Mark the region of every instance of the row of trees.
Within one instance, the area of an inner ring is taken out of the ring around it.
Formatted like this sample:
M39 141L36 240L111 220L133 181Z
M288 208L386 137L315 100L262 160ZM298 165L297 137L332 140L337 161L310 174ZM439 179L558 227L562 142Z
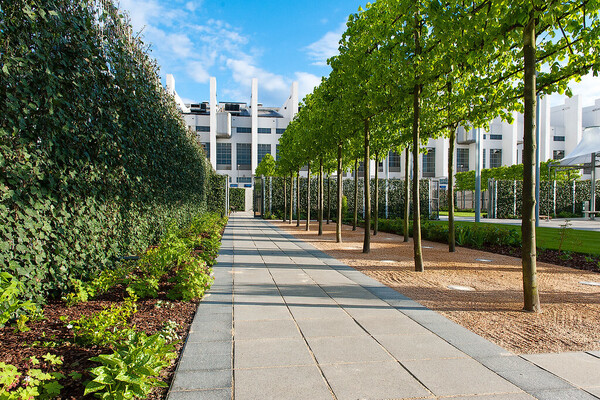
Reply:
M446 136L449 140L448 174L449 200L449 250L454 252L453 193L453 158L456 128L461 125L466 128L483 127L498 116L510 121L512 111L516 110L524 113L523 197L522 216L524 309L532 311L540 311L536 272L534 169L536 95L568 92L567 83L592 71L596 74L600 66L597 49L600 42L599 1L591 0L380 0L349 16L346 30L340 42L338 55L327 61L333 70L313 92L305 97L300 111L280 140L280 159L275 167L277 175L290 177L290 186L303 165L318 175L322 194L323 171L336 171L339 177L352 164L356 172L358 160L362 160L364 173L365 228L371 225L369 160L380 160L389 150L412 152L412 176L419 177L419 155L428 139ZM424 271L421 245L418 179L412 181L413 231L415 271ZM341 207L338 207L336 240L341 243ZM370 229L365 229L363 252L370 252ZM406 178L408 183L409 157L406 157ZM407 206L405 223L409 224ZM338 189L338 205L342 191Z

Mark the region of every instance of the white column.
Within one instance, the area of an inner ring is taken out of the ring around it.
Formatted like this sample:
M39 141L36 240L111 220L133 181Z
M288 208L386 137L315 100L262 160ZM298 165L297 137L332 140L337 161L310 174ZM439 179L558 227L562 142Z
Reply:
M255 170L257 166L257 159L258 155L257 151L258 133L258 88L257 79L253 77L251 87L251 172L253 176Z
M571 98L567 98L565 101L566 108L564 117L565 135L565 155L570 154L582 139L582 114L581 99L579 95L576 95Z
M550 107L549 96L545 96L540 98L540 119L539 117L540 125L540 143L537 144L540 146L540 160L544 162L550 159L552 159L553 155L552 150L552 140L553 142L550 120L551 113L550 112Z
M210 161L212 165L215 170L217 169L217 151L216 147L217 115L217 107L216 84L216 78L211 76L210 81L210 105L209 103L210 111L210 131L209 135L210 151Z

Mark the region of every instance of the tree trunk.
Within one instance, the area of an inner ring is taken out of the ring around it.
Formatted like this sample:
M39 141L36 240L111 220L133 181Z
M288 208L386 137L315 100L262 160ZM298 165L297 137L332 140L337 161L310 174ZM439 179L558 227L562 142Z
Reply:
M378 231L378 225L379 203L379 194L378 192L379 188L378 175L379 151L375 151L375 176L374 199L374 209L373 213L374 223L373 236L377 235Z
M535 151L537 144L535 138L536 82L536 54L535 10L531 10L529 20L523 31L524 75L524 124L523 147L523 177L522 200L522 259L524 302L524 310L537 312L541 310L540 306L536 270L536 239L534 210L535 206Z
M327 213L327 224L329 224L331 219L331 171L332 170L328 169L327 186L328 195L327 204L328 208Z
M290 189L289 198L290 202L289 215L289 224L292 224L293 218L293 187L294 185L293 172L290 172Z
M342 151L343 149L341 141L338 144L337 177L337 210L336 233L336 243L342 243L342 237L341 233L342 229L342 214L343 192L342 165Z
M308 169L307 174L307 215L306 226L305 230L308 231L310 230L310 217L311 200L310 196L311 182L311 165L310 160L307 165Z
M370 140L369 121L368 119L364 121L364 162L363 160L364 168L364 208L365 206L364 215L364 230L363 253L370 253L370 242L371 228L370 224L371 216L371 205L370 182Z
M410 207L410 146L407 146L405 150L405 179L404 196L405 200L404 219L403 223L404 233L403 242L409 242L409 229Z
M299 227L300 225L300 207L299 209L300 203L300 167L297 172L298 172L296 186L297 186L296 201L296 207L297 217L296 226Z
M413 194L413 239L414 257L415 271L420 272L424 271L421 243L420 214L419 193L419 167L420 131L420 107L422 86L419 81L420 77L416 75L415 80L413 99ZM420 41L420 24L418 10L415 14L415 52L417 57L421 54ZM417 64L416 69L420 67Z
M351 230L355 231L357 227L358 211L358 159L355 160L354 171L354 199L353 220L353 229Z
M319 179L319 216L318 214L319 222L318 235L321 236L323 235L323 207L324 203L323 198L324 193L323 176L323 162L322 158L320 158Z
M283 220L282 222L286 223L287 213L287 183L285 177L283 177L284 189L284 207Z

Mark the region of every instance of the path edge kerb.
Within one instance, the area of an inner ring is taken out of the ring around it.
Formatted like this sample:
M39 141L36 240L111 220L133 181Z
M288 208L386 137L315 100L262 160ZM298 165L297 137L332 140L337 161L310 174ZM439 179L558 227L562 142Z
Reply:
M354 282L450 344L483 365L490 370L534 397L546 399L598 399L596 397L529 361L497 345L415 301L395 290L351 267L330 255L318 249L311 244L285 231L266 220L263 220L280 235L289 240L311 255L322 260L325 264Z

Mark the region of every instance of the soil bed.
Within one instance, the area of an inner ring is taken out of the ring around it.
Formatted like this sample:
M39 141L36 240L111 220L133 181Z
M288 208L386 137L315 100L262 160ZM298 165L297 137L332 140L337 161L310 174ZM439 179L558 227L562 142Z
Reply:
M86 371L100 364L88 360L89 358L102 354L113 354L110 349L97 346L84 346L74 343L72 331L67 328L67 323L59 319L64 316L68 322L77 319L84 315L88 316L114 304L122 302L125 292L122 287L116 287L110 292L90 301L69 307L62 301L51 301L44 308L44 316L42 320L28 323L29 332L20 332L14 327L7 327L0 329L0 361L15 365L22 371L32 368L44 368L44 363L33 367L28 361L33 355L41 361L43 355L50 353L62 358L64 364L56 369L68 378L58 382L65 387L61 390L60 399L94 399L93 395L83 396L84 391L83 382L92 378ZM153 334L160 331L166 321L171 320L178 324L177 333L180 338L175 347L179 355L198 304L197 301L188 302L167 300L166 294L172 285L165 282L161 284L158 297L154 299L138 300L136 313L132 316L131 325L148 334ZM176 360L167 368L162 370L161 379L169 386L176 367ZM168 388L155 388L147 399L157 400L165 398ZM74 380L67 375L73 372L84 374L80 380Z
M404 244L402 236L384 233L371 237L371 253L362 254L363 229L352 231L350 226L344 226L342 235L343 247L335 242L335 224L323 224L324 236L317 236L318 226L316 222L311 223L311 231L306 232L302 222L300 228L280 221L271 222L297 237L307 241L319 249L456 322L506 349L518 354L571 351L583 351L600 350L600 330L597 325L600 318L600 287L579 284L583 281L600 282L600 273L546 263L538 260L538 279L542 312L537 314L522 311L523 304L521 260L512 256L459 247L455 253L449 253L447 244L423 241L423 253L425 273L414 272L413 241ZM449 290L448 285L471 286L475 291ZM576 258L572 258L573 267L578 267ZM488 259L492 262L481 262L476 259Z

